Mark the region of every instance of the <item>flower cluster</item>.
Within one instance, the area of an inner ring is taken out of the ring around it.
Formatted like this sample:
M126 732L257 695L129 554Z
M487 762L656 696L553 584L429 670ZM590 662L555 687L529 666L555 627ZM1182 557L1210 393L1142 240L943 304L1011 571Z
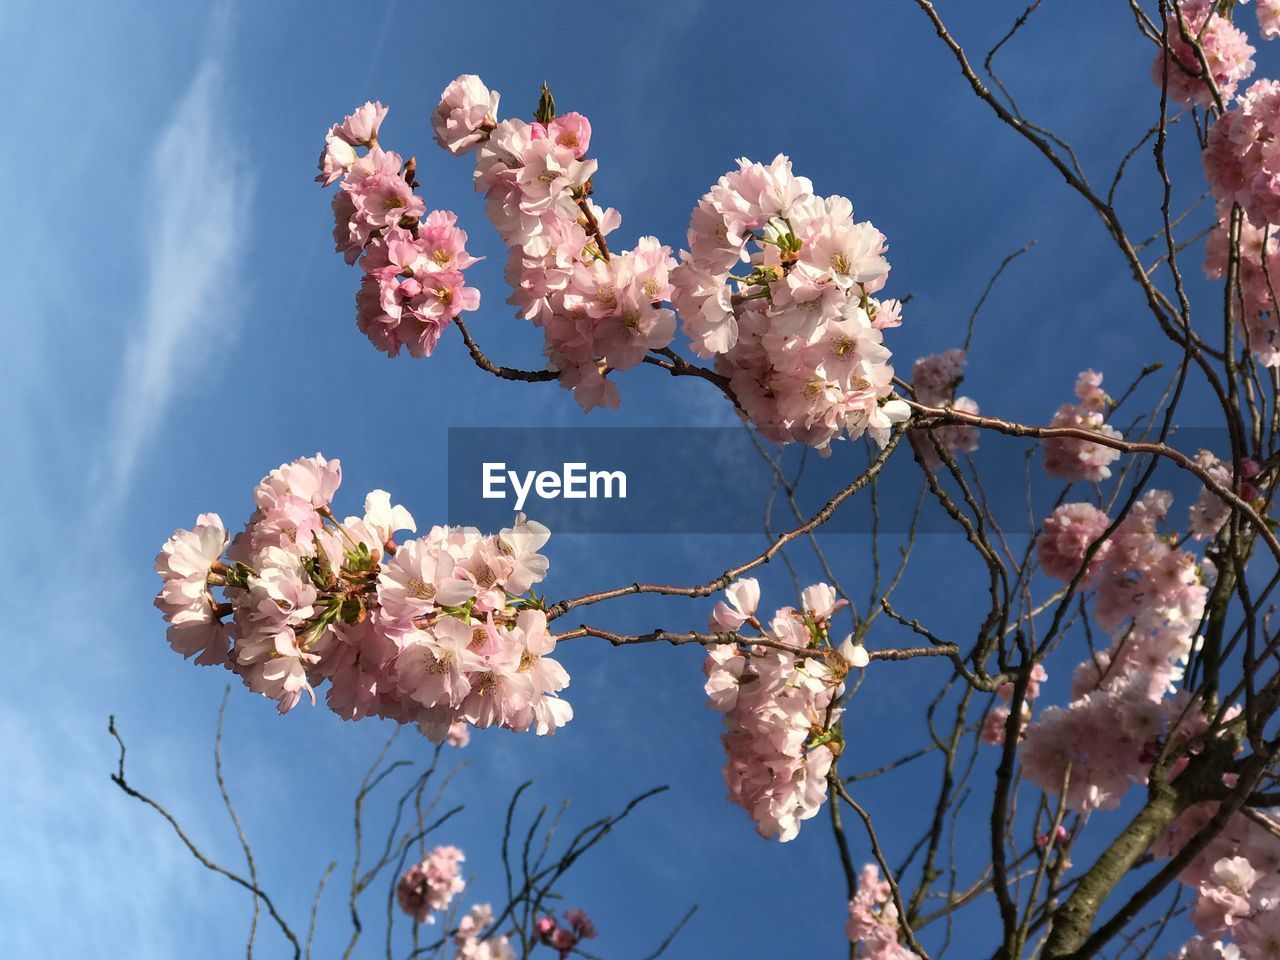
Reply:
M1168 95L1170 100L1187 105L1209 106L1214 103L1213 92L1204 79L1204 69L1191 43L1183 38L1184 28L1187 35L1198 40L1210 78L1224 102L1234 96L1238 85L1252 75L1256 65L1251 58L1256 51L1248 42L1246 34L1219 12L1216 0L1181 0L1166 22L1168 52ZM1151 70L1152 78L1158 86L1164 84L1165 58L1162 51L1156 58Z
M1239 255L1236 265L1236 281L1240 294L1240 308L1236 312L1247 346L1262 365L1269 367L1280 367L1280 318L1277 314L1275 299L1275 278L1280 278L1280 244L1277 240L1277 229L1272 225L1257 226L1243 217L1239 227ZM1224 280L1228 271L1231 246L1230 205L1219 211L1219 222L1206 240L1204 266L1205 274L1212 280Z
M1047 575L1069 583L1074 579L1084 565L1089 550L1103 535L1110 524L1110 519L1105 512L1088 503L1076 502L1059 505L1045 520L1036 542L1036 554L1041 568ZM1093 583L1101 569L1110 545L1106 540L1095 548L1083 579L1084 583Z
M1205 487L1200 493L1196 503L1189 509L1189 530L1196 540L1213 539L1229 519L1231 509L1228 503ZM1218 484L1229 489L1233 484L1233 472L1231 463L1222 461L1209 451L1201 450L1194 459ZM1245 502L1258 506L1262 506L1262 498L1258 489L1250 481L1258 476L1260 468L1255 460L1244 458L1240 464L1241 481L1239 487L1239 495Z
M1005 743L1009 717L1011 713L1010 707L1001 705L992 707L986 714L979 732L980 738L987 745L1001 746ZM1030 719L1032 702L1039 696L1041 685L1048 680L1047 672L1042 664L1037 663L1032 666L1022 704L1018 729L1018 740ZM1002 700L1009 701L1013 698L1014 688L1013 682L1006 682L997 689L997 694Z
M1204 169L1212 192L1221 209L1229 209L1232 203L1239 203L1247 216L1257 227L1266 230L1268 225L1280 222L1280 154L1275 147L1276 135L1280 130L1280 81L1257 80L1217 120L1210 130L1203 158Z
M1120 457L1118 450L1080 438L1056 436L1043 439L1041 445L1044 456L1044 468L1048 475L1073 482L1081 480L1096 483L1110 477L1109 465ZM1105 422L1109 399L1101 387L1102 375L1092 370L1079 373L1075 387L1077 402L1061 405L1051 421L1050 427L1083 429L1114 439L1121 439L1123 435Z
M498 118L499 96L474 75L463 75L446 87L431 119L437 142L453 155L474 154L473 186L485 196L486 214L510 250L505 272L517 314L541 328L549 367L585 410L618 407L621 398L610 374L631 369L673 342L678 314L697 354L714 359L741 411L765 436L778 442L800 441L824 451L835 437L869 434L883 446L893 425L908 418L907 404L892 398L892 369L882 331L900 324L901 303L876 297L888 278L885 237L870 223L854 221L851 201L839 196L820 197L781 154L768 165L743 160L704 196L693 213L681 262L655 237L641 237L630 250L609 245L622 217L591 199L598 162L588 157L592 125L581 113L559 113L545 86L533 119ZM317 179L326 185L342 181L334 202L337 246L352 264L359 259L366 274L357 298L358 325L380 350L426 356L433 351L445 326L462 311L477 309L480 295L464 285L463 271L474 262L452 212L432 211L414 193L414 163L380 148L376 137L387 108L371 102L330 130Z
M582 940L594 938L598 932L586 912L578 908L565 911L566 926L559 925L552 915L545 915L536 921L535 932L539 942L558 951L562 960L570 955Z
M445 327L462 312L479 309L479 291L465 285L464 271L477 261L465 249L467 234L457 227L455 214L438 210L427 213L424 201L415 194L414 163L379 147L377 136L388 109L380 103L367 103L328 132L317 179L326 186L342 181L333 201L336 247L350 264L359 260L365 275L356 298L358 327L378 349L393 357L404 347L414 358L431 355Z
M723 176L694 209L688 231L689 250L681 253L681 264L671 273L672 301L681 316L682 327L699 356L716 357L716 369L728 378L741 409L762 434L777 442L799 441L823 450L843 432L854 438L866 432L883 445L893 424L907 419L907 405L891 398L893 373L882 331L900 324L900 303L875 297L885 284L889 268L884 237L871 223L854 221L852 202L841 196L819 197L808 178L794 176L789 158L780 155L767 165L739 159L739 169Z
M494 914L490 903L474 905L467 914L462 917L454 934L455 960L515 960L516 952L506 935L486 932L494 923Z
M1257 0L1256 14L1259 32L1263 40L1270 40L1280 38L1280 0Z
M1114 637L1111 646L1085 660L1074 672L1071 703L1065 708L1049 707L1027 726L1022 754L1024 775L1046 792L1059 793L1067 781L1066 802L1074 810L1115 807L1133 782L1142 782L1161 745L1175 737L1185 742L1202 733L1203 717L1188 708L1185 693L1172 696L1194 642L1205 605L1210 571L1160 533L1157 525L1166 517L1172 498L1164 491L1149 491L1094 553L1086 579L1096 589L1095 620ZM1073 580L1081 569L1087 547L1102 535L1109 523L1102 512L1074 504L1061 507L1046 521L1037 548L1044 571L1065 581Z
M964 350L952 349L940 354L931 355L918 359L913 366L911 380L917 401L927 406L938 407L946 406L962 412L976 415L981 412L976 401L966 396L956 396L956 389L963 379L963 368L968 361ZM963 452L972 452L977 449L979 432L976 427L964 424L956 424L931 429L929 432L943 450L952 455ZM927 437L915 436L918 431L913 431L913 441L925 463L932 467L938 466L940 462L937 450Z
M880 878L878 867L872 863L863 867L856 894L849 903L849 917L845 932L850 942L861 945L859 956L865 960L918 960L918 955L899 943L899 914L893 899L890 884Z
M1179 876L1179 881L1197 895L1191 919L1199 933L1177 955L1180 960L1264 960L1275 955L1280 939L1280 840L1269 830L1239 813L1230 818L1225 829L1205 848ZM1159 855L1173 855L1216 813L1216 803L1195 804L1178 817L1169 833L1152 850Z
M221 664L236 673L250 689L276 700L283 714L327 679L327 705L345 719L378 716L418 725L434 740L466 741L458 723L551 733L573 716L569 704L554 695L568 684L568 675L551 656L556 644L539 601L528 591L545 576L548 561L538 552L550 536L546 528L519 515L513 527L489 537L470 527L434 527L424 536L396 543L396 533L417 530L412 517L382 490L366 497L364 514L339 521L330 507L341 480L340 463L317 454L283 465L261 480L254 493L257 510L228 547L225 529L216 515L202 514L193 530L178 530L157 557L156 568L164 583L155 602L170 623L169 640L175 650L204 664ZM220 603L211 592L219 587L225 599Z
M590 120L577 113L556 114L553 100L545 87L534 120L496 119L498 99L476 76L460 77L447 87L433 118L438 143L455 155L475 152L474 185L486 198L486 214L510 249L506 272L518 314L543 329L547 360L584 409L619 406L619 394L607 373L636 367L650 350L666 347L674 337L675 315L662 304L671 297L669 274L675 263L670 250L652 237L642 237L631 251L611 249L606 237L621 224L616 210L599 208L590 198L597 162L587 158L591 137Z
M797 836L800 822L816 815L827 796L826 776L843 742L837 726L842 709L835 705L844 688L844 678L851 667L865 667L869 659L865 649L848 638L837 648L830 641L831 618L848 603L827 584L816 584L803 590L800 610L789 606L777 609L766 631L755 615L760 596L758 582L746 578L731 585L710 618L710 629L735 635L748 624L759 636L757 640L741 636L738 642L710 645L704 667L709 706L725 714L722 740L727 756L724 776L730 801L747 810L762 837L787 841Z
M401 909L419 923L435 923L434 913L447 910L455 895L463 890L466 885L461 875L461 864L465 859L462 851L455 846L439 846L431 850L422 863L410 866L397 883L396 896Z

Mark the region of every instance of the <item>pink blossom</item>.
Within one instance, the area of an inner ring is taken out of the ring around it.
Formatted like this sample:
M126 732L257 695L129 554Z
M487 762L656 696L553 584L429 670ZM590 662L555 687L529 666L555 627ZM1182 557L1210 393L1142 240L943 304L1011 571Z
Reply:
M589 149L591 134L591 126L589 120L581 114L571 112L556 116L547 126L547 137L558 146L568 150L578 159L584 158Z
M988 745L998 746L1004 744L1008 719L1011 711L1008 707L1001 706L990 709L984 719L980 733L981 740Z
M393 505L389 493L382 490L374 490L367 495L364 502L364 515L361 519L377 536L383 545L394 542L395 534L404 531L416 532L416 525L412 516L404 506L397 504ZM354 518L349 518L348 523L354 522Z
M710 628L730 632L738 630L749 620L753 619L760 600L760 589L758 581L753 578L743 578L732 583L725 591L725 600L718 601L709 621Z
M374 716L417 725L428 738L462 745L469 736L462 723L550 734L572 718L572 707L558 695L569 685L569 675L553 657L556 641L528 591L546 575L547 559L539 552L550 536L547 528L518 514L513 526L489 537L471 528L433 527L426 535L396 543L397 534L416 529L412 515L379 489L365 497L364 513L340 521L330 508L341 481L341 465L318 454L284 464L263 478L253 493L258 509L230 544L217 516L202 515L194 531L178 531L158 556L157 568L164 582L157 603L173 625L175 646L189 655L203 649L201 662L222 663L237 673L250 689L274 700L284 713L323 686L328 707L346 720ZM223 604L212 594L221 589Z
M1189 510L1189 528L1196 540L1214 538L1229 519L1231 507L1223 500L1206 488L1201 490L1197 501ZM1210 452L1201 450L1194 459L1218 484L1229 489L1233 486L1232 466L1230 462L1223 462ZM1246 479L1242 479L1239 490L1241 498L1248 503L1260 499L1257 490ZM1241 462L1241 478L1251 478L1257 475L1259 467L1255 460L1245 459Z
M844 688L843 679L850 667L851 652L839 653L827 635L828 618L842 605L829 585L819 584L805 590L805 611L784 607L776 612L763 639L804 651L799 653L758 645L709 645L704 667L709 705L725 714L722 741L728 758L723 772L730 800L748 811L762 836L784 842L796 837L801 822L816 815L826 798L825 778L834 760L832 727L843 712L833 704ZM739 581L719 616L737 617L758 604L758 588L753 582Z
M1262 365L1269 367L1280 366L1280 320L1277 316L1273 292L1273 278L1280 275L1280 245L1277 228L1269 223L1259 226L1244 217L1239 227L1239 257L1236 262L1236 281L1239 287L1242 308L1235 311L1247 347ZM1219 212L1219 222L1206 241L1204 267L1207 276L1218 281L1226 277L1230 256L1230 217L1228 208ZM1214 149L1215 141L1211 141L1210 150ZM1206 165L1210 162L1206 153Z
M461 919L454 934L454 944L457 951L455 960L515 960L516 954L507 937L501 934L484 935L495 919L492 908L488 903L474 905Z
M574 908L565 911L565 918L570 924L574 931L580 939L591 939L597 937L597 929L585 911L581 909Z
M1175 956L1171 955L1169 960L1241 960L1241 954L1239 948L1234 944L1227 944L1220 941L1213 941L1197 936L1191 939Z
M401 225L402 221L421 217L425 212L425 204L413 191L401 172L401 162L397 154L385 153L375 172L360 179L350 177L342 184L342 190L348 193L353 204L358 225L352 231L368 238L374 230L387 230Z
M727 352L737 343L738 326L733 303L733 292L729 282L729 272L714 273L694 262L686 252L681 263L672 273L673 291L671 299L682 319L682 330L691 338L694 351L704 357Z
M855 895L850 902L846 935L851 942L860 945L862 957L866 960L918 960L918 955L902 946L899 941L899 916L890 885L881 879L876 865L868 864L863 868Z
M1239 203L1252 224L1264 230L1270 224L1280 222L1280 154L1271 146L1280 128L1280 81L1260 80L1255 82L1219 117L1210 130L1203 158L1205 171L1212 192L1220 207L1227 210L1232 203Z
M967 362L965 351L958 349L952 349L943 353L919 358L912 367L911 380L919 403L929 406L941 406L947 404L954 395L955 389L963 378L963 369Z
M1111 647L1084 661L1073 679L1072 701L1066 708L1048 707L1027 727L1022 753L1024 776L1047 792L1059 794L1067 783L1066 802L1074 810L1115 807L1133 783L1141 782L1149 769L1153 747L1178 731L1170 729L1182 718L1184 736L1191 728L1183 696L1170 698L1202 617L1208 592L1194 555L1168 544L1156 527L1168 512L1171 497L1163 491L1152 490L1136 504L1094 558L1087 581L1098 585L1095 619L1116 637ZM1083 561L1084 546L1109 526L1105 515L1085 505L1071 504L1060 507L1046 523L1038 548L1042 564L1063 579L1074 577Z
M317 511L328 508L341 482L341 466L338 460L328 460L318 453L313 457L299 458L272 471L255 490L254 496L259 508L266 510L278 508L285 499L296 498Z
M671 344L678 316L697 353L717 357L717 372L727 377L745 415L771 440L803 442L825 452L835 437L868 435L884 445L893 427L909 418L908 406L892 396L893 370L880 332L900 324L900 303L875 298L888 274L885 237L869 223L854 221L852 204L844 197L814 197L811 182L795 175L785 155L766 165L743 159L705 194L690 220L688 251L677 262L669 248L647 236L629 250L605 239L621 222L616 212L597 206L588 196L597 163L587 157L592 127L584 116L566 112L544 122L494 118L487 89L474 78L463 77L447 90L435 124L442 143L476 146L473 184L485 197L486 214L511 249L505 272L517 312L543 329L548 365L585 411L619 406L620 396L614 377ZM389 291L384 277L376 288L367 280L358 299L359 326L378 347L393 356L404 343L418 356L430 353L446 319L407 309L402 302L419 294ZM359 210L342 249L379 248L379 226L365 232ZM977 433L961 426L948 441L957 449L972 449ZM464 117L454 138L438 132L455 118ZM412 268L413 278L391 280L401 286L429 282ZM736 350L745 323L751 342ZM730 276L739 266L751 279ZM971 400L959 398L965 409L977 409Z
M509 558L512 567L505 577L504 588L509 593L522 594L528 591L531 586L544 580L549 567L549 560L538 552L543 548L550 538L550 529L535 521L528 520L523 513L517 513L513 527L500 530L498 542L499 551Z
M425 203L414 191L410 168L397 153L382 149L376 142L377 127L387 109L379 104L368 104L329 133L318 179L326 185L343 180L333 200L335 246L349 264L360 260L366 273L356 297L357 324L376 347L394 358L405 347L414 358L432 354L445 326L461 313L479 308L479 291L465 285L462 272L478 261L465 248L467 236L451 212L436 210L427 215ZM355 146L368 146L367 152L358 155Z
M494 922L494 914L490 904L475 904L460 920L455 935L458 940L478 938Z
M463 890L466 884L460 874L460 865L465 859L462 851L455 846L438 846L430 851L423 863L411 866L397 883L396 894L401 909L419 923L435 923L435 913L447 910L455 895Z
M708 196L719 211L731 240L743 242L747 233L762 228L774 218L788 215L799 202L812 197L812 183L806 178L793 176L790 159L780 154L767 166L742 158L738 159L739 169L722 176Z
M1200 884L1193 919L1196 927L1203 935L1212 936L1227 932L1237 920L1250 914L1253 908L1248 895L1260 876L1245 857L1236 856L1221 859L1213 866L1211 879Z
M680 314L682 327L698 355L716 358L716 371L727 377L745 417L767 438L779 442L799 441L825 451L836 436L870 434L879 443L886 443L891 427L908 419L907 405L891 398L893 373L881 331L900 324L900 303L873 297L886 281L885 238L871 223L853 221L853 206L845 197L816 197L809 180L794 175L788 158L780 156L767 166L743 159L701 199L692 214L687 235L689 247L671 274L671 300Z
M378 599L385 614L394 619L407 621L433 613L439 606L457 606L474 596L474 585L464 578L454 576L456 559L443 548L436 538L429 535L402 544L378 578Z
M443 92L439 103L432 115L431 123L437 142L455 156L468 152L484 139L488 130L495 126L500 95L489 90L476 75L462 75L450 83Z
M1238 85L1253 73L1256 64L1251 58L1256 50L1249 44L1245 33L1214 10L1213 0L1182 0L1179 5L1182 23L1188 35L1198 39L1211 78L1222 100L1228 101L1234 96ZM1168 44L1168 95L1171 100L1188 105L1211 106L1214 101L1212 92L1202 77L1201 63L1190 43L1183 39L1177 13L1169 15L1166 25ZM1152 78L1158 86L1164 84L1165 56L1158 54L1151 70Z
M569 927L560 926L553 917L548 915L541 917L535 922L534 930L539 942L557 950L562 958L567 958L583 939L589 939L596 936L596 929L584 910L572 909L565 912L565 917Z
M390 109L379 102L366 102L332 129L331 133L353 146L371 146L376 144L379 127Z
M1120 457L1120 450L1072 436L1045 437L1041 442L1047 475L1067 480L1097 483L1111 476L1109 465ZM1084 371L1078 378L1076 390L1080 403L1061 405L1051 422L1050 427L1086 430L1113 439L1122 439L1122 435L1106 423L1104 411L1106 395L1100 390L1101 376L1093 371Z
M425 707L444 707L456 709L471 690L471 677L480 667L480 661L472 655L469 649L473 634L472 627L460 619L446 616L438 618L430 627L413 630L400 637L394 668L398 686L408 697Z
M1256 15L1260 34L1264 40L1273 40L1280 36L1280 0L1257 0Z
M400 718L404 708L402 697L391 668L397 649L394 639L368 616L354 623L339 623L324 629L307 649L319 659L308 670L313 684L327 679L326 703L332 711L344 720L355 720L370 716L386 716Z
M1042 663L1036 663L1031 668L1024 697L1025 701L1030 702L1038 698L1041 685L1049 679L1047 672ZM1006 682L997 689L998 696L1006 701L1011 700L1014 692L1014 683Z
M943 353L917 359L912 370L912 384L918 402L930 406L945 406L961 412L976 415L981 412L977 402L966 396L955 397L955 390L963 378L963 368L967 361L964 350L952 349ZM936 444L949 455L973 452L978 448L979 428L966 424L952 424L924 431L912 431L913 445L926 465L935 469L942 463Z
M807 202L799 237L801 244L797 262L809 269L817 284L831 283L844 290L850 290L857 286L872 293L880 288L890 268L885 257L887 242L883 234L868 222L854 222L852 203L842 195L827 198L814 198Z
M1065 842L1069 835L1068 831L1064 825L1059 824L1056 828L1052 835L1045 833L1037 835L1036 840L1036 845L1042 849L1046 848L1050 845L1051 839L1054 844L1061 844Z
M860 643L855 644L853 635L849 634L837 649L839 655L850 668L864 669L870 664L870 656L864 645Z
M1103 374L1090 369L1079 373L1075 386L1075 392L1080 405L1086 409L1099 410L1105 410L1111 402L1111 398L1102 388Z
M1280 954L1280 910L1272 909L1258 911L1255 915L1242 921L1234 935L1240 945L1240 957L1250 959L1267 960Z
M255 559L256 575L249 578L243 591L231 591L235 612L232 630L236 668L250 689L277 701L280 712L287 712L297 704L303 691L315 700L307 669L320 658L307 649L318 633L307 626L315 614L319 595L299 555L279 547L266 547Z
M1045 520L1036 542L1036 554L1042 570L1048 575L1068 583L1072 581L1081 570L1087 552L1104 534L1111 521L1104 512L1088 503L1068 503L1058 507ZM1106 559L1112 543L1104 542L1095 546L1085 581L1095 579Z
M344 177L357 158L356 151L349 142L332 131L326 138L326 143L319 162L319 171L316 180L326 187Z
M165 543L155 562L155 568L162 580L162 588L154 600L169 625L167 635L170 645L187 659L196 655L196 662L203 665L226 665L229 648L227 630L216 610L216 604L210 590L211 579L228 543L226 531L218 514L200 514L193 530L179 530Z

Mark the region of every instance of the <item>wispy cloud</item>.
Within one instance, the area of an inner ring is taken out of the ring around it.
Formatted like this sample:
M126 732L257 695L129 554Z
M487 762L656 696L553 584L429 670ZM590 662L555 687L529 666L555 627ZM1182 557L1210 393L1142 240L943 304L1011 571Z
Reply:
M117 507L126 495L143 454L168 415L172 401L198 377L216 351L234 337L238 326L234 276L240 259L252 185L244 158L231 131L225 103L222 43L215 39L212 52L202 63L153 149L142 208L150 226L141 314L126 351L105 454L102 515Z

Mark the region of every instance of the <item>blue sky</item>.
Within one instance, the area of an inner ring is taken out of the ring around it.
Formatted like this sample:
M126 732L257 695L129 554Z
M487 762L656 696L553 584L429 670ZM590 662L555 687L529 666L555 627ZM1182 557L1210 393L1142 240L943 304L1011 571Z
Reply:
M153 554L169 533L206 509L240 523L254 482L277 463L318 450L343 459L349 509L372 487L388 488L425 525L443 521L447 426L724 425L734 421L710 388L643 368L621 378L623 410L585 417L555 385L503 384L474 369L453 332L430 361L386 360L353 329L355 275L331 251L329 199L310 180L325 128L367 98L391 105L385 140L417 157L427 204L457 210L484 262L472 271L486 303L471 329L498 361L536 367L540 340L503 305L502 251L470 187L468 165L433 147L425 120L441 88L458 73L476 72L502 93L504 114L528 114L545 79L561 105L592 118L597 198L623 212L622 237L653 233L678 246L693 203L739 155L764 160L784 151L822 193L843 193L890 237L891 294L914 296L890 344L904 370L916 356L960 345L971 308L999 260L1033 238L1039 244L1003 277L980 318L966 389L990 412L1042 422L1068 397L1076 371L1094 365L1117 387L1167 351L1095 216L971 96L923 17L910 4L600 4L278 3L81 5L74 10L0 1L0 87L8 91L9 149L0 152L6 210L0 484L9 546L0 556L11 678L0 704L0 805L11 827L0 834L0 953L14 957L226 957L242 950L247 898L191 861L161 823L107 782L115 757L105 718L114 712L130 744L131 778L167 801L208 850L233 864L237 849L214 788L209 749L224 678L172 655L153 607ZM570 875L565 893L597 917L605 956L643 957L692 902L702 906L670 956L827 956L842 943L843 885L825 822L814 821L789 845L766 844L722 797L718 717L704 709L697 652L664 648L616 650L581 640L563 650L577 719L553 739L479 734L452 797L468 807L444 839L465 847L479 897L498 897L495 825L513 787L531 777L539 804L572 797L571 818L590 819L656 783L673 784ZM226 718L229 777L269 888L300 925L325 863L347 857L350 794L388 729L301 707L286 718L237 688ZM998 62L1027 113L1070 137L1101 180L1151 123L1158 94L1146 76L1151 54L1117 5L1089 4L1090 16L1048 6ZM760 547L754 537L575 536L551 539L553 597L636 580L703 581ZM862 770L922 744L922 692L940 683L942 664L878 665L849 712L847 771ZM955 536L924 540L897 604L910 615L972 633L977 577ZM904 850L932 779L908 777L863 792L891 848ZM628 628L701 626L708 604L628 601L598 619ZM1019 2L948 13L961 37L984 52L1023 9ZM1140 236L1155 228L1158 197L1144 151L1122 206ZM870 582L867 538L843 535L828 544L845 582L864 595ZM1179 131L1174 174L1185 202L1204 189L1187 131ZM337 885L320 943L346 936ZM765 571L767 597L788 603L785 570ZM891 625L879 626L871 646L910 642ZM856 830L855 859L870 859ZM1208 295L1194 268L1192 294Z

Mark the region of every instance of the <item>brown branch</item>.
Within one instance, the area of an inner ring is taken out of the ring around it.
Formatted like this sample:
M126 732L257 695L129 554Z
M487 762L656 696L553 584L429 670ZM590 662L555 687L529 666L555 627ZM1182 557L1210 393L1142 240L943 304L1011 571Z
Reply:
M484 354L470 334L460 316L454 318L454 323L458 328L473 359L478 367L500 378L513 381L532 382L544 382L558 380L558 371L550 370L528 371L496 365Z
M1151 454L1168 460L1180 468L1195 475L1208 490L1234 508L1259 534L1276 558L1280 560L1280 543L1263 517L1235 491L1214 480L1207 470L1190 457L1162 442L1128 441L1100 434L1084 428L1064 427L1040 427L971 414L948 407L930 407L902 398L915 411L928 420L915 426L933 426L951 423L965 424L1011 436L1041 439L1059 437L1085 440L1123 452Z
M548 620L553 620L576 608L628 595L653 594L690 597L705 597L725 588L743 574L770 561L785 545L819 527L832 517L842 503L867 485L881 470L898 445L905 431L901 426L895 428L884 448L863 473L836 494L806 522L781 535L763 552L750 560L728 569L711 581L691 587L636 583L557 602L547 609Z
M126 749L124 742L117 729L113 714L109 718L108 731L119 746L117 771L109 777L124 793L150 807L162 816L195 859L207 869L223 876L247 890L267 907L268 912L292 947L295 960L301 958L301 947L294 933L279 913L269 895L258 886L210 859L193 843L177 820L167 809L151 798L136 789L127 782L124 769Z
M907 944L922 960L929 960L928 955L917 941L911 928L896 877L888 864L881 847L870 815L847 791L842 783L837 779L832 782L833 788L844 801L849 804L863 822L873 854L890 888L895 907L898 914L900 927Z

